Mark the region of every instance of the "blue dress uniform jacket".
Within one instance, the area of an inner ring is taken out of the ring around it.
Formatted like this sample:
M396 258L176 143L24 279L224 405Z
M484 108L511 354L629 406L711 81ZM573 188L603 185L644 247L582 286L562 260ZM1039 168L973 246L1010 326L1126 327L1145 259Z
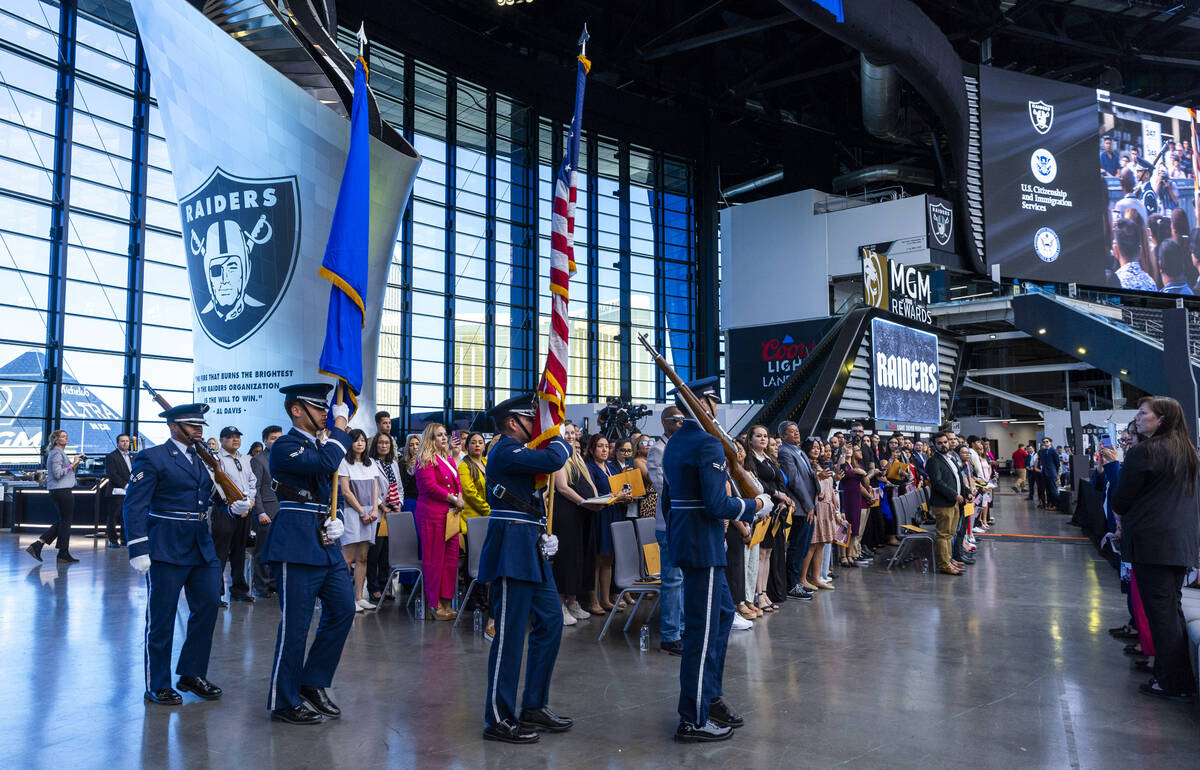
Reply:
M171 441L139 452L134 458L123 507L123 514L130 558L149 554L152 560L179 565L201 565L218 563L208 524L200 519L162 518L167 515L207 512L212 505L213 485L212 478L198 456L188 457Z
M274 442L270 453L269 468L275 482L308 492L316 502L304 504L280 499L279 511L268 529L262 559L274 564L281 610L274 660L269 681L268 708L273 710L295 707L301 704L300 687L330 687L355 613L355 599L350 574L337 542L322 548L318 531L327 515L333 476L351 443L345 431L333 428L321 446L295 428ZM317 633L306 655L307 636L317 597L323 602Z
M688 418L670 440L663 453L663 508L666 519L672 559L683 570L684 626L678 709L681 721L700 726L706 723L711 702L721 696L725 655L734 611L731 593L725 578L725 537L722 520L753 522L757 507L756 500L731 498L726 491L726 461L720 441L706 432L697 421Z
M527 629L529 633L528 663L521 709L536 709L547 706L550 680L561 640L563 612L549 561L542 557L539 547L543 518L512 509L512 505L493 494L497 484L540 511L542 506L533 498L535 475L552 473L564 465L572 450L564 440L555 437L545 449L530 449L511 437L502 436L489 453L486 472L488 502L492 510L480 560L478 581L491 584L492 614L496 624L496 635L490 648L485 704L485 724L489 726L505 721L517 721L516 697Z
M260 558L266 563L292 563L314 565L344 564L344 558L337 543L322 547L318 538L320 522L327 514L318 509L327 507L331 499L332 475L338 468L351 442L347 433L335 428L330 430L329 438L320 447L308 436L294 428L274 442L270 453L269 468L272 479L277 483L309 491L316 504L301 504L281 499L278 512L267 531Z
M702 568L726 565L724 520L738 520L752 524L757 506L755 499L731 498L726 491L727 467L721 442L703 429L697 421L688 418L671 438L663 452L663 509L676 566L683 568Z
M148 592L144 646L144 673L148 692L171 688L170 663L179 593L185 591L189 609L186 638L179 655L176 673L182 676L206 677L213 633L218 610L220 567L206 519L212 504L213 481L199 456L184 454L172 441L138 452L133 462L122 514L131 558L149 554L152 563L146 577Z
M541 520L521 511L514 510L511 504L496 497L492 490L499 484L511 494L541 511L541 504L533 495L536 475L553 473L564 465L571 452L569 444L557 437L544 449L534 450L507 436L502 436L488 453L486 473L487 500L491 510L487 532L480 559L478 578L479 582L490 583L498 577L509 577L530 582L553 581L550 563L540 555L538 540L542 531Z

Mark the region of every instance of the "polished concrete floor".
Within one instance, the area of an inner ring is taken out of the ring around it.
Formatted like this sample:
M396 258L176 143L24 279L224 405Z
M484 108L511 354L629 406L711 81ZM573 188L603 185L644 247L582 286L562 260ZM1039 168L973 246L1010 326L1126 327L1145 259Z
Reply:
M165 708L143 704L142 645L145 587L128 566L124 551L96 548L81 538L75 550L82 562L67 568L35 564L21 549L33 536L0 535L0 677L5 700L0 725L0 766L13 768L374 767L659 767L663 766L820 767L1184 768L1200 766L1200 713L1195 706L1155 701L1135 692L1143 679L1105 630L1127 620L1114 573L1086 543L981 541L977 565L961 578L921 574L919 564L887 574L880 569L843 570L834 590L809 603L792 602L731 639L725 678L726 697L749 722L730 742L705 746L673 744L679 660L659 652L639 653L636 632L597 643L596 619L566 629L552 689L552 706L577 720L575 729L520 748L480 740L487 644L468 628L416 621L389 603L385 612L357 617L332 693L346 717L314 728L270 723L264 703L279 608L272 601L223 609L216 630L209 677L226 690L222 701L206 704L187 694L183 707ZM1034 511L1021 498L1005 494L998 503L999 532L1076 536L1065 516Z

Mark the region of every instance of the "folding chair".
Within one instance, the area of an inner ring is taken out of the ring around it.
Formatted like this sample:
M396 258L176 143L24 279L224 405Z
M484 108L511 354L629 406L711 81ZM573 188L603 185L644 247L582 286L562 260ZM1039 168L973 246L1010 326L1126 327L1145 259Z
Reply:
M929 547L929 557L931 561L935 561L934 534L923 528L909 529L904 525L916 526L913 522L920 509L920 504L926 496L923 489L903 495L904 500L897 506L900 512L897 516L898 532L902 537L901 542L892 555L886 568L891 570L897 562L904 561L914 553L920 542L927 542Z
M641 600L646 594L661 592L661 580L644 578L641 573L641 558L633 523L626 521L611 522L614 557L613 579L619 590L619 598L625 594L637 597L637 601L631 611L623 630L628 631ZM597 641L603 640L616 612L609 611Z
M463 618L461 608L465 608L474 588L479 585L477 580L480 558L490 519L484 516L467 517L467 531L466 535L468 556L467 569L471 581L459 604L460 610L458 615L452 627L456 628Z
M636 535L639 548L639 553L641 560L641 570L643 577L657 577L657 574L651 576L644 557L644 552L647 545L653 544L657 547L657 538L655 532L655 519L647 517L633 520Z
M385 594L390 591L394 594L393 586L396 576L401 573L415 572L417 577L405 607L410 607L423 585L422 567L414 516L413 512L402 511L387 514L387 520L389 536L388 553L391 570L385 589ZM382 600L376 604L376 613L382 606Z

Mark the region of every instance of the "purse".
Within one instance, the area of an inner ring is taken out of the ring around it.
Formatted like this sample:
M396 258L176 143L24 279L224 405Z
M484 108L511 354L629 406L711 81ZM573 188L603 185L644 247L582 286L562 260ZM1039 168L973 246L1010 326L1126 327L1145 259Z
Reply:
M639 513L639 518L652 518L656 515L657 501L657 491L651 488L647 490L645 495L638 499Z

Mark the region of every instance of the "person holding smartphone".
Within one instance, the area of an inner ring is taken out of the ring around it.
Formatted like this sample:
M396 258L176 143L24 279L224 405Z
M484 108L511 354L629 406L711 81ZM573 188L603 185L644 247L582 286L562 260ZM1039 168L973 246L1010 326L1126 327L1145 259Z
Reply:
M72 492L76 484L76 472L86 459L86 455L79 453L72 460L68 460L65 450L69 442L67 431L61 429L53 431L47 448L46 483L50 496L57 508L58 520L38 539L26 548L27 552L40 562L42 547L57 542L57 562L72 563L80 561L69 552L71 522L74 502Z

